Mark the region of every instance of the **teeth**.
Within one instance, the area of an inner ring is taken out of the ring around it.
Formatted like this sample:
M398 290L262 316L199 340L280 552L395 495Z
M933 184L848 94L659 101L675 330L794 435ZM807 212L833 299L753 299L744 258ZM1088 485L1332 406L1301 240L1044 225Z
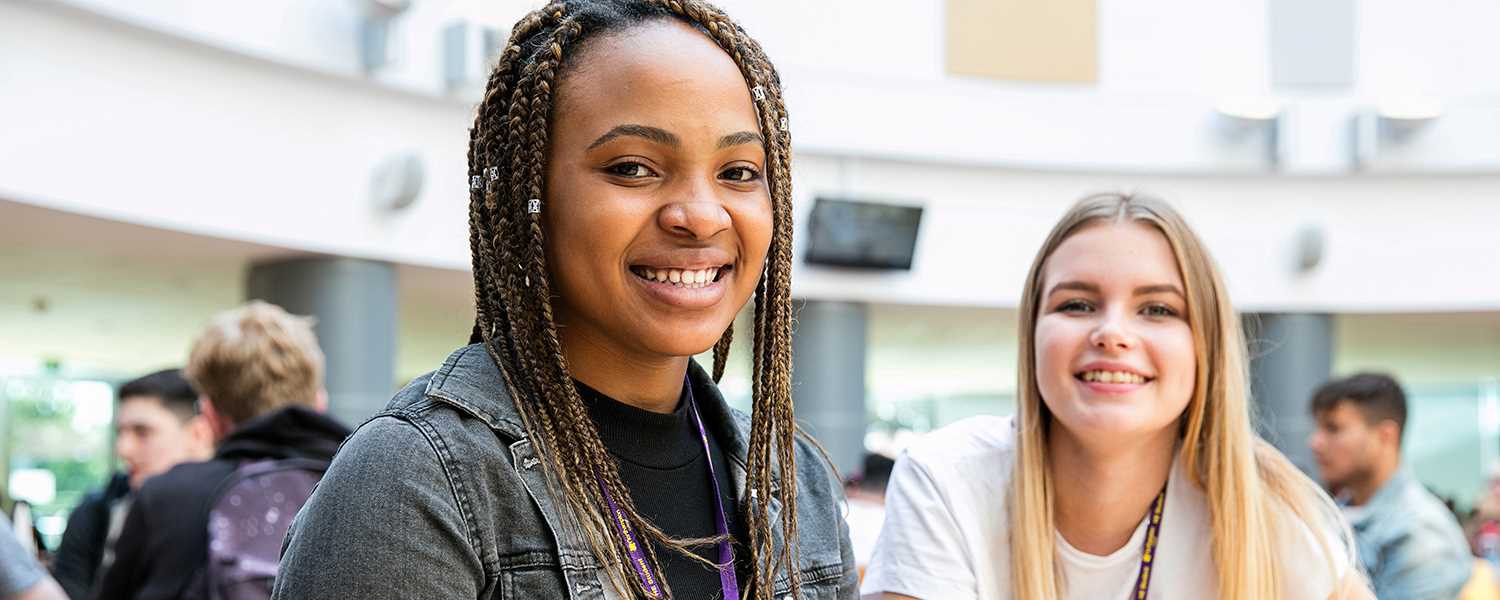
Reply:
M1082 374L1081 378L1085 381L1112 384L1140 384L1145 382L1145 378L1138 374L1126 372L1098 371L1087 371Z
M701 288L711 283L717 278L719 271L718 266L700 270L664 269L657 269L641 268L639 272L646 279L693 289Z

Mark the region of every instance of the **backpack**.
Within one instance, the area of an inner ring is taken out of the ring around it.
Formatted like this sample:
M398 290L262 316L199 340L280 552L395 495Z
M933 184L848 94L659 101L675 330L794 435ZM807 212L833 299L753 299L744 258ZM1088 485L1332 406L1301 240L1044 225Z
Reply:
M304 458L243 462L222 484L213 502L208 521L208 562L204 573L208 600L265 600L269 598L277 571L283 541L293 518L305 503L328 467L329 462Z

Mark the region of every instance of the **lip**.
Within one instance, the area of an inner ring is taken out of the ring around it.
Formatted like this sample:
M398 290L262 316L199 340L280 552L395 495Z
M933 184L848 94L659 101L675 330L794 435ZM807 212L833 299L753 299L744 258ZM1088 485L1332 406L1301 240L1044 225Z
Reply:
M627 267L642 267L654 269L698 270L729 265L733 266L736 261L733 255L723 250L715 248L694 248L692 249L677 249L649 252L633 257L627 261Z
M1096 393L1110 395L1128 394L1137 391L1154 383L1155 377L1141 370L1124 363L1109 361L1093 361L1074 371L1073 378L1076 383ZM1109 383L1084 381L1077 375L1090 371L1105 371L1122 372L1137 375L1145 379L1144 383Z
M716 281L710 282L699 288L689 288L658 281L645 279L630 271L628 277L650 299L677 309L695 310L708 308L718 304L725 297L727 290L726 281L734 273L730 271Z

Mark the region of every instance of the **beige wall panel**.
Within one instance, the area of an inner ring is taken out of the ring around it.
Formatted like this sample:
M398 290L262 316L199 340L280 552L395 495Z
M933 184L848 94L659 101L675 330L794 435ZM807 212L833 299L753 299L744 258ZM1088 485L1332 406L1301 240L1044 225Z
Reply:
M946 66L949 74L1017 81L1065 83L1095 83L1098 78L1097 0L947 0Z

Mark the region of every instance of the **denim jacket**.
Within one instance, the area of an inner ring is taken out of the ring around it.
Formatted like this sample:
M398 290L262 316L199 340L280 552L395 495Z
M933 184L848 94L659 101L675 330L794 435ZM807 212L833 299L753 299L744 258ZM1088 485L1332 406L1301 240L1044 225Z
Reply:
M1470 576L1472 560L1466 540L1453 514L1405 469L1401 469L1375 493L1365 505L1355 510L1351 522L1360 559L1369 575L1379 600L1449 600L1456 598Z
M481 345L470 345L453 353L439 370L418 378L400 391L384 411L362 425L346 442L288 533L273 596L278 599L331 598L559 599L596 600L621 598L560 499L553 496L499 371ZM805 599L855 599L857 581L847 527L841 515L842 492L820 452L800 437L796 447L800 564ZM750 425L749 417L728 407L707 374L694 362L688 374L705 421L725 447L738 499L745 501L746 463ZM785 597L790 582L784 570L776 576L775 597ZM770 523L779 523L780 503L771 503ZM773 525L773 544L781 548L780 528Z

